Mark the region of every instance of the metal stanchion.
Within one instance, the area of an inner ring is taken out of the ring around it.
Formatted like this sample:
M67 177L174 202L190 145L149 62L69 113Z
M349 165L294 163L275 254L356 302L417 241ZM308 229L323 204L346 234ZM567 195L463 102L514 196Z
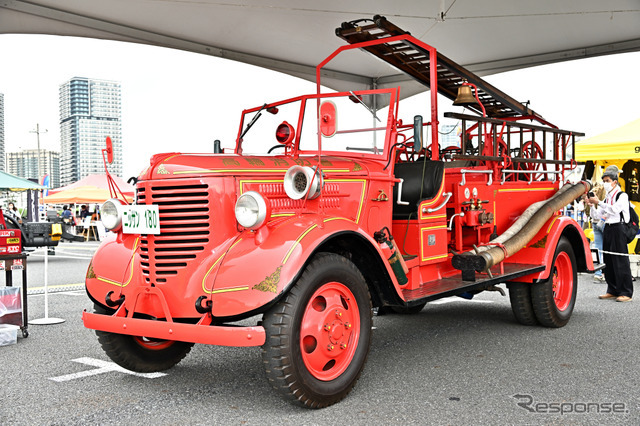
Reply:
M44 247L44 289L45 311L45 317L29 321L29 324L40 325L44 325L57 324L65 322L65 319L55 318L50 318L48 315L48 252L47 247Z

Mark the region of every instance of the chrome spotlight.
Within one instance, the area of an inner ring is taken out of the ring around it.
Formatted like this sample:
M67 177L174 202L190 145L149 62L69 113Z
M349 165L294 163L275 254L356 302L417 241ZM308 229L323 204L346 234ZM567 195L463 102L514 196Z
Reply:
M284 185L285 191L290 198L295 200L304 198L311 199L315 199L320 195L324 182L321 174L317 167L300 166L296 165L289 168L284 177Z

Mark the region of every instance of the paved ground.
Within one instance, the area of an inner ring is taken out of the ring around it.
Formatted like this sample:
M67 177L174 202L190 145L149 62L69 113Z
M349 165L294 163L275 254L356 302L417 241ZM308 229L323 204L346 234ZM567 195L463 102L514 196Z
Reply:
M264 378L258 348L225 348L196 345L188 357L164 376L150 379L112 370L92 331L84 329L80 318L82 310L92 308L83 291L66 291L65 285L82 283L94 244L76 243L62 245L49 260L49 283L56 292L49 295L49 315L67 320L60 325L30 326L30 337L17 339L19 344L0 348L0 424L50 425L121 424L555 424L640 424L640 339L640 300L625 304L597 300L605 285L592 283L591 276L580 276L579 298L571 322L561 330L516 325L507 299L495 293L483 293L471 301L454 298L430 303L418 316L388 315L374 318L374 339L367 366L357 386L343 402L319 411L300 409L282 400ZM33 254L29 259L30 319L44 316L44 298L41 294L43 258Z

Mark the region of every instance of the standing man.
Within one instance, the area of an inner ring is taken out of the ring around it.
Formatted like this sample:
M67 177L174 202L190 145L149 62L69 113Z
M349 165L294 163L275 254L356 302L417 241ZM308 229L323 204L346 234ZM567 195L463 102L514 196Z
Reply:
M605 201L600 201L597 196L589 197L589 202L592 206L590 214L594 220L605 219L605 226L603 232L603 246L605 267L604 272L606 281L608 285L606 293L598 297L602 299L615 299L619 302L627 302L632 300L633 286L629 262L626 238L621 221L621 216L626 223L629 219L629 200L627 194L621 191L618 182L618 168L613 165L607 167L602 178L606 194ZM623 255L609 254L609 253L621 253Z
M73 215L68 205L64 205L62 214L62 218L65 223L70 224L71 224L73 216Z
M88 206L86 205L82 205L81 208L80 217L83 222L84 220L84 218L91 215L88 209Z

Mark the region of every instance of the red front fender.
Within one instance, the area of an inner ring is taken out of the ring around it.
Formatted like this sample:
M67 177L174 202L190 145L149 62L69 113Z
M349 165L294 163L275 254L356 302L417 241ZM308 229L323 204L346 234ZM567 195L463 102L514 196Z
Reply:
M358 234L372 245L382 255L376 242L353 221L345 218L314 215L302 215L286 219L272 227L266 227L256 232L245 231L217 264L213 265L204 283L204 290L212 297L212 314L217 317L225 317L238 315L255 310L269 303L285 290L296 278L319 245L338 232L352 232ZM384 263L392 277L393 272L385 261Z

